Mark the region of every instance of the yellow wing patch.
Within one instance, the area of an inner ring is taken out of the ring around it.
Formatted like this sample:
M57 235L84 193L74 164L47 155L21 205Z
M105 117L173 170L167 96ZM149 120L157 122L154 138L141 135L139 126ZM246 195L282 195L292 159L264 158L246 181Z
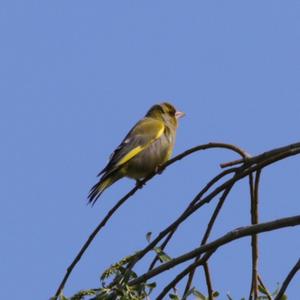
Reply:
M152 142L159 138L160 138L164 131L165 127L162 123L162 125L161 128L160 128L155 137L156 138L152 138L149 142L144 145L140 146L137 146L137 147L133 149L122 158L116 165L117 166L123 165L123 164L127 162L138 154L143 150L149 146Z
M139 146L133 149L122 158L117 164L117 166L119 166L125 163L134 157L139 153L145 148L145 146L143 147Z

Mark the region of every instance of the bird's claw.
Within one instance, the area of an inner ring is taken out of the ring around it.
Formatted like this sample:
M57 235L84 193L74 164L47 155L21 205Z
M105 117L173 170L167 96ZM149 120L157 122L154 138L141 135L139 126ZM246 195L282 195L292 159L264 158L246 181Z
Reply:
M142 180L136 179L136 186L140 188L144 186L146 183L146 181L145 183L143 179L140 179Z
M161 175L164 170L164 169L163 165L158 165L155 170L156 173L160 175Z

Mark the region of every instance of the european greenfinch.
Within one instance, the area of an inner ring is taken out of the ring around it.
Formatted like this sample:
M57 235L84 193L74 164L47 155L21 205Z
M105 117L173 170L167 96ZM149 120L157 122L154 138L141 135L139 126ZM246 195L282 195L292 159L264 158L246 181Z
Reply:
M143 119L140 120L129 132L121 143L111 155L107 165L97 176L101 176L99 180L91 189L88 198L90 203L94 204L105 189L121 178L128 177L139 181L158 169L160 165L167 161L170 157L172 153L175 141L177 127L179 118L185 115L184 113L176 110L172 104L166 103L159 104L152 106Z

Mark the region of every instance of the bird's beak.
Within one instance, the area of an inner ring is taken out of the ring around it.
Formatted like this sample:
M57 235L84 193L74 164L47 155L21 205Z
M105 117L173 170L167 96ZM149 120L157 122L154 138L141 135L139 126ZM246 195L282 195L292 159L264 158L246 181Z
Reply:
M176 111L175 115L176 119L178 119L185 116L185 113L184 112Z

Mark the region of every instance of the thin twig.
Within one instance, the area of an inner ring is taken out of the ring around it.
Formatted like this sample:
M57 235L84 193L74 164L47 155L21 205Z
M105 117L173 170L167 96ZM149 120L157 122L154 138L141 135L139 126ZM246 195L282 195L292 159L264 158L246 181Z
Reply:
M257 285L258 275L257 277L258 272L257 267L258 269L258 238L256 234L255 234L251 237L252 259L252 279L250 291L249 300L251 300L253 295L254 299L255 300L257 300L258 296L258 283ZM254 184L253 174L249 175L250 194L251 204L251 222L254 226L254 224L258 224L258 199L259 185L261 170L258 170L255 174L255 182Z
M257 278L258 277L259 284L263 287L265 294L268 299L269 300L273 300L272 296L268 289L267 288L264 284L262 280L260 275L258 274Z
M256 245L257 239L257 235L252 235L251 240L252 268L252 272L251 283L250 287L249 300L252 300L254 294L254 300L257 300L257 277L256 279L257 271L257 261L256 250L257 243ZM251 216L251 224L254 224L254 214L255 206L254 201L255 203L254 196L254 187L253 176L252 172L249 176L250 197L251 201L250 200L251 206L251 212L250 210Z
M191 270L196 268L201 265L205 263L213 253L215 251L209 251L199 260L196 261L191 264L182 271L167 285L165 287L161 293L156 297L156 300L160 300L164 299L164 298L168 292L178 284ZM183 300L185 300L187 296L183 296Z
M300 215L296 215L296 216L279 219L268 222L257 224L235 229L231 231L219 238L210 243L206 244L173 259L161 265L129 282L130 285L135 285L144 282L153 277L182 263L196 257L200 254L205 253L209 251L213 251L222 246L230 242L241 238L247 236L264 232L276 230L280 228L295 226L300 225Z
M220 164L221 169L222 168L229 167L239 164L244 164L248 165L253 164L259 161L261 161L271 156L274 156L278 154L282 154L284 152L289 152L292 150L296 150L300 148L300 142L298 142L289 145L267 151L259 155L253 157L249 157L240 159L225 163Z
M288 274L283 283L279 291L274 300L281 300L281 299L284 295L285 292L289 285L291 281L295 275L300 269L300 259L299 259L291 270Z
M193 202L196 203L195 205L191 207L183 213L171 224L165 229L159 233L159 235L150 243L142 250L138 253L135 262L134 260L130 266L131 269L134 266L137 261L141 259L150 251L166 236L175 229L182 223L191 215L196 211L202 207L204 205L208 203L216 196L221 192L229 185L234 183L235 182L234 177L224 183L220 186L216 188L208 195L199 202L197 204L199 194L193 199ZM241 179L243 177L247 176L248 174L246 173L247 175L239 177L238 179ZM249 169L247 172L250 172Z
M207 243L210 234L213 226L220 211L229 193L233 186L233 184L232 184L224 191L216 207L208 224L200 245L203 245ZM184 295L187 294L190 289L192 285L193 279L195 273L195 269L192 269L190 273L189 274L188 278L184 292ZM209 291L209 285L211 285L211 282L206 281L208 289ZM195 258L195 260L196 260L200 259L200 255Z
M126 200L131 196L140 188L142 188L140 186L136 186L135 188L131 190L131 191L118 201L118 202L108 213L105 217L94 230L91 234L78 253L75 258L72 262L67 269L66 273L57 290L55 295L56 299L61 293L72 271L81 258L84 253L87 249L98 233L105 225L107 222L120 206L125 203Z
M212 283L209 269L208 264L208 263L206 260L203 265L204 271L207 287L208 292L208 296L209 300L214 300L213 293Z
M231 167L236 165L245 163L248 160L243 158L242 158L240 159L239 159L232 161L224 163L222 163L221 162L220 167L223 168Z
M235 172L237 170L233 169L228 169L222 172L216 176L210 181L207 184L197 195L190 203L187 207L183 213L185 213L191 209L199 199L201 199L204 194L216 183L227 175ZM160 247L163 251L171 239L177 228L176 226L167 236L163 243L162 243ZM151 264L150 265L149 270L153 269L153 268L158 260L159 258L160 257L156 255Z

